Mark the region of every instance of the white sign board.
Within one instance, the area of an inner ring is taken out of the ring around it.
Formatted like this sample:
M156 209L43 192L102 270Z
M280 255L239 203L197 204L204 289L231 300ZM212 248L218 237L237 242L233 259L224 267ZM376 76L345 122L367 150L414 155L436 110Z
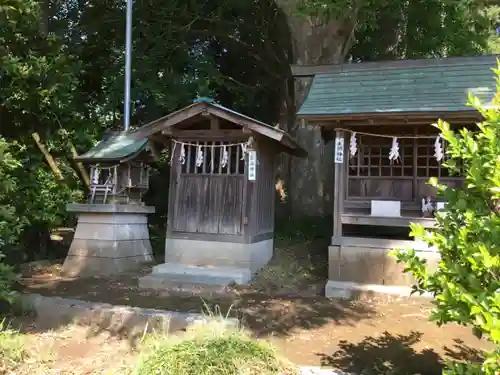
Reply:
M401 217L401 201L389 201L371 200L371 216L382 217Z
M344 138L342 137L337 137L335 140L334 162L338 164L339 164L343 163L344 159Z
M248 153L248 180L253 181L257 180L256 179L256 166L257 162L256 151L254 150L249 150Z

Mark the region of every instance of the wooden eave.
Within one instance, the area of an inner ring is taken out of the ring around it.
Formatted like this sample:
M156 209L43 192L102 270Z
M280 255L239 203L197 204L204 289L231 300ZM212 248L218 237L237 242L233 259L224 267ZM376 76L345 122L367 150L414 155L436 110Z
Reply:
M172 136L173 132L170 130L177 125L198 115L213 116L225 120L242 127L243 131L254 132L277 142L283 146L284 150L294 156L303 157L307 156L307 152L288 134L282 130L236 112L214 103L204 101L200 101L147 124L141 127L135 131L135 135L139 138L156 138L157 140L159 135L168 136Z
M298 118L305 120L310 123L317 123L317 125L328 128L339 124L343 124L352 126L389 125L425 125L441 119L448 121L480 121L482 117L480 113L474 110L468 111L432 112L414 112L378 113L342 114L329 114L307 115L299 115Z
M140 150L125 157L117 159L115 158L83 158L78 156L73 159L77 162L80 162L86 164L94 163L97 164L121 164L129 161L134 159L144 152L149 151L154 162L159 162L160 158L158 151L154 145L152 141L148 141L145 147Z
M321 128L322 136L326 142L333 138L336 129L341 128L345 128L374 127L374 129L380 126L393 126L396 128L403 128L429 126L441 119L452 124L463 125L471 125L482 120L481 114L474 110L469 111L425 113L373 113L345 115L328 115L300 116L299 118L306 121L311 124L315 124Z

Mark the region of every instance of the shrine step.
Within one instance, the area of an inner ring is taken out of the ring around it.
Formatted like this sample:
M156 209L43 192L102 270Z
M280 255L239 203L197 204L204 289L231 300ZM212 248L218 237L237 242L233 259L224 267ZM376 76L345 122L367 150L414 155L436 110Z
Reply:
M208 267L192 266L174 263L167 263L154 266L150 277L157 279L163 279L166 283L189 284L214 285L246 284L251 280L252 274L251 270L248 268L222 267Z
M192 283L180 282L172 281L160 275L150 274L140 278L138 283L140 288L145 289L152 289L161 292L161 296L172 296L191 297L195 296L203 298L217 298L221 297L226 298L232 298L236 295L234 289L228 285L216 285Z

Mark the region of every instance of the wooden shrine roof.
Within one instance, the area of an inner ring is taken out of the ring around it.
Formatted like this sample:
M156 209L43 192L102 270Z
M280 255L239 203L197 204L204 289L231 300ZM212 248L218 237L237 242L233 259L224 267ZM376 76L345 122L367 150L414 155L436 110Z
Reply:
M139 138L134 134L130 132L118 132L116 133L108 132L94 147L82 155L75 157L75 160L81 162L121 162L130 159L137 155L147 147L148 143L147 138Z
M302 157L307 156L307 153L287 132L245 115L232 110L221 105L208 98L200 98L190 105L147 124L140 127L134 132L137 138L146 138L162 132L198 115L210 115L230 122L257 134L264 136L282 145L285 151L295 156Z
M295 77L313 77L312 84L305 100L298 113L299 118L345 118L350 115L373 114L402 114L437 113L474 111L474 108L466 106L469 93L475 95L485 104L491 101L496 89L495 75L492 69L497 67L497 60L500 55L485 56L377 62L316 66L295 66L291 68Z

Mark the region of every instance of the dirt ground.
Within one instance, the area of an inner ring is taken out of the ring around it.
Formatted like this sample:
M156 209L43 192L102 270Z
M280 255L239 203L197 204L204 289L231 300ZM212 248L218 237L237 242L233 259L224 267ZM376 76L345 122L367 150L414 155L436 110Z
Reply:
M18 318L12 324L23 333L23 341L29 356L16 371L17 375L98 375L130 375L139 354L128 344L128 341L114 337L104 332L99 335L89 335L88 327L73 325L62 326L54 329L40 331L32 319L23 318L21 322Z
M305 292L284 294L277 291L252 288L240 289L231 297L220 297L203 300L199 297L186 297L166 295L155 291L138 289L137 279L141 273L111 278L66 279L59 275L58 264L25 273L20 290L29 293L37 293L47 296L60 296L90 301L168 310L198 312L203 311L205 304L213 311L220 308L221 313L239 317L250 330L257 336L271 341L281 353L294 363L301 365L321 365L335 368L348 372L371 374L389 374L394 369L403 370L402 374L439 374L444 359L473 360L480 357L482 349L488 348L486 343L475 338L468 329L454 325L439 328L427 320L430 304L426 301L414 299L388 299L372 298L359 301L335 301L321 297L319 285L324 285L324 280L317 279ZM54 337L56 350L72 360L72 344L80 362L83 357L107 358L101 352L107 347L112 354L114 345L122 351L121 343L114 338L99 339L94 337L91 341L83 341L66 335L67 339Z

